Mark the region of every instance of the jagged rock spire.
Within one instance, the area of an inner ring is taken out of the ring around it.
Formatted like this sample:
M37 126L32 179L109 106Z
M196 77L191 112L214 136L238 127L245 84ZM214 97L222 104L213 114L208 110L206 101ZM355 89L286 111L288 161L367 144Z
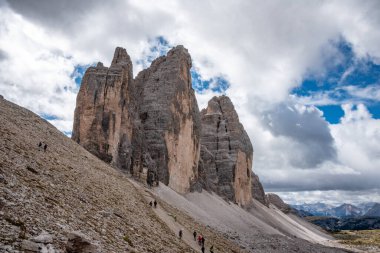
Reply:
M252 201L252 166L253 150L252 145L247 134L239 120L238 116L230 99L226 96L214 97L208 102L207 108L201 111L202 129L201 139L202 151L201 153L202 165L200 174L203 176L203 180L205 187L218 193L227 199L235 202L243 206L248 206Z
M182 194L192 190L205 188L216 192L226 198L243 206L249 205L256 194L252 182L259 181L251 173L253 153L252 145L241 123L231 101L227 96L215 97L210 100L207 108L200 113L192 86L190 70L192 65L190 55L187 49L180 45L173 48L166 55L155 59L149 68L142 71L133 80L131 60L125 48L117 47L110 68L104 67L101 62L95 67L90 67L85 73L78 96L74 119L73 139L97 156L119 168L130 172L133 176L144 179L150 184L160 181Z
M127 66L132 64L131 61L130 57L125 49L121 47L117 47L115 50L113 59L111 65L111 67L117 65L123 66Z

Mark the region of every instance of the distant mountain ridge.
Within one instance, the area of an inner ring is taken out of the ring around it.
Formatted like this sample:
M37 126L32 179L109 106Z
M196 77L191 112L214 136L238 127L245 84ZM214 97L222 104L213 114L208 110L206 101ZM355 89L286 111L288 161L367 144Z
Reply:
M370 209L366 212L365 216L374 217L380 217L380 203L377 203L373 205L371 209Z
M339 218L350 218L366 216L371 217L380 217L380 203L373 202L369 202L363 203L356 205L345 203L339 206L335 206L323 203L317 202L319 203L310 204L306 203L299 205L290 205L295 209L299 211L310 213L314 216L332 217Z

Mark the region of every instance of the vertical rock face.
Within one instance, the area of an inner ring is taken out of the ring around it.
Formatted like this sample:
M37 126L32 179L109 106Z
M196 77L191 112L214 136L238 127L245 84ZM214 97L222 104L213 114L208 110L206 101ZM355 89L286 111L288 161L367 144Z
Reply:
M187 50L182 46L177 46L169 51L166 56L162 56L153 61L150 67L142 71L133 80L131 59L124 48L116 48L111 66L107 68L100 63L95 67L90 67L84 75L78 95L74 118L73 139L95 155L119 168L130 172L133 176L146 180L148 184L162 182L178 192L185 193L191 190L205 188L216 192L228 199L245 206L250 204L253 196L261 201L265 200L263 189L257 177L251 172L253 151L251 142L241 123L230 99L225 96L215 97L209 101L207 108L200 113L192 86L190 70L191 66L191 58Z
M267 200L265 192L263 187L260 181L258 176L252 172L252 197L257 200L263 204L267 206L269 206L268 200Z
M188 191L192 182L197 178L200 147L200 123L199 110L191 84L191 58L184 46L177 46L168 52L167 56L157 58L148 69L144 70L133 81L132 70L132 63L125 49L117 48L110 68L105 67L100 63L95 67L91 67L86 71L77 99L72 138L91 152L105 161L110 162L119 168L128 170L133 174L138 176L145 171L147 180L151 182L160 180L175 190L182 193Z
M201 139L201 143L202 147L201 156L202 161L200 170L205 188L212 190L229 199L243 206L250 204L252 200L252 180L251 175L253 148L248 136L240 122L238 116L230 99L225 96L211 98L207 108L201 111L202 128Z
M94 154L105 161L120 165L120 153L127 153L130 145L121 145L125 142L130 142L132 135L133 126L130 103L133 78L132 71L132 64L130 58L125 49L120 48L116 48L113 61L109 68L105 67L100 63L95 67L88 68L83 78L80 90L77 97L77 101L74 116L74 123L72 139L79 143Z
M186 49L182 46L177 46L168 52L167 56L163 56L156 59L148 69L144 70L136 77L135 84L139 94L139 118L141 122L141 133L145 138L147 150L151 157L156 163L159 180L165 183L178 192L187 192L190 188L191 182L197 178L199 154L200 152L200 127L199 110L191 84L191 77L190 73L191 63L191 59Z

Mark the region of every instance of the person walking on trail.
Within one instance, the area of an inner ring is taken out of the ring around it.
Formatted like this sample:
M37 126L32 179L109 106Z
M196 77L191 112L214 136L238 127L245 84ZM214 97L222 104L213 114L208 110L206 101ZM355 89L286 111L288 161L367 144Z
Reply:
M202 241L202 237L201 233L198 237L198 244L201 245Z
M44 147L44 152L46 152L47 146L49 145L45 144Z
M202 237L202 246L206 245L205 244L205 239L203 235Z
M40 150L42 146L42 142L39 142L38 147L39 151Z
M180 228L179 233L179 238L182 239L182 230Z
M152 207L153 203L152 205L152 201L149 202L150 207Z
M205 251L205 247L203 245L201 248L202 253L206 252Z
M194 240L195 242L196 240L197 232L194 230L193 234Z
M210 253L214 253L214 249L213 244L210 248Z
M154 208L158 207L157 206L157 202L158 201L154 200Z

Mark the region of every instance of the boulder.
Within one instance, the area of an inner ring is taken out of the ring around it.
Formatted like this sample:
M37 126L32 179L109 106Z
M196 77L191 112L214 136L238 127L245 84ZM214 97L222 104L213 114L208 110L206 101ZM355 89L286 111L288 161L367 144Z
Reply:
M48 233L45 231L44 230L41 234L31 239L31 241L38 243L48 244L53 243L53 236Z
M67 253L100 253L101 251L100 247L97 242L94 242L87 238L85 235L78 231L76 231L68 234L68 241L66 247L66 249Z

